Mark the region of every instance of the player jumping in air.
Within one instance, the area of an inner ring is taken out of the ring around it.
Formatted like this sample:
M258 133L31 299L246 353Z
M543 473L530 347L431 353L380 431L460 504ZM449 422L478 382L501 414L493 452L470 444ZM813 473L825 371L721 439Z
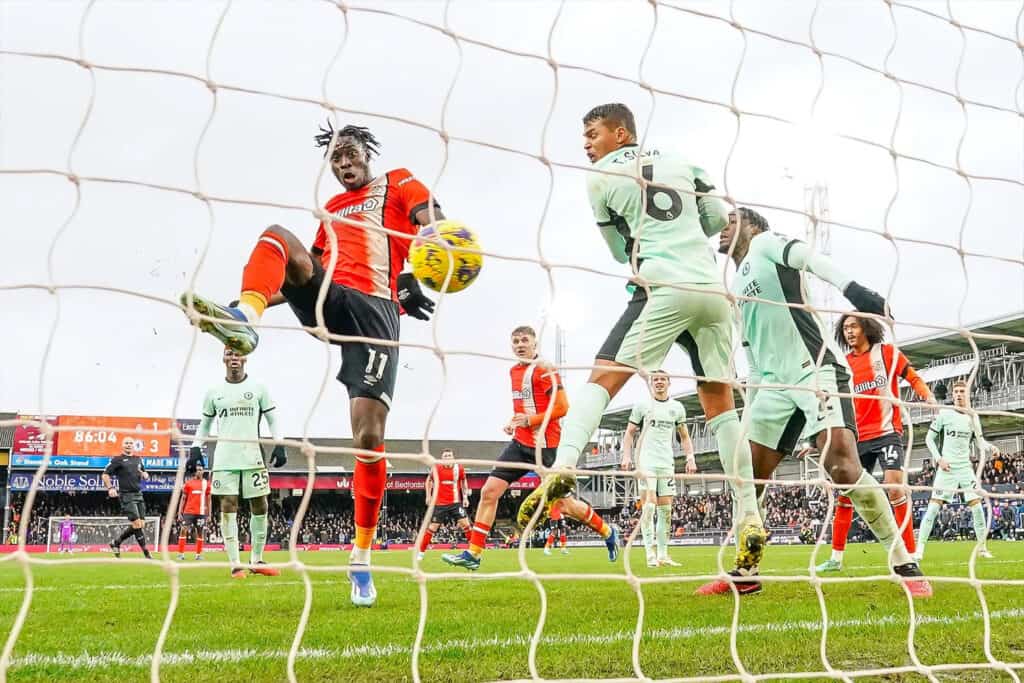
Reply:
M102 481L110 497L120 499L122 511L130 523L121 536L109 544L114 556L120 558L120 545L130 537L134 536L145 557L151 559L146 543L144 528L146 511L144 499L141 490L141 480L149 480L149 474L145 471L141 457L137 456L134 449L134 439L126 436L122 442L122 453L112 458L102 474ZM117 488L113 484L113 478L118 481Z
M207 517L210 513L212 485L205 477L205 470L201 463L196 463L193 478L183 483L178 509L178 518L180 526L178 541L178 560L185 560L185 549L189 530L193 530L195 538L195 560L201 560L203 547L205 526Z
M211 485L213 495L219 497L221 529L233 579L244 579L248 573L270 576L279 576L279 570L265 565L263 553L267 538L269 478L262 448L259 443L261 419L265 419L275 440L279 438L275 417L275 405L264 385L250 378L245 371L246 357L225 346L223 358L226 369L225 382L207 391L203 405L202 418L191 448L191 460L201 459L201 448L216 418L218 441L213 457ZM241 565L237 515L240 496L250 502L251 556L248 571ZM286 461L284 446L274 446L270 460L275 467L282 467Z
M428 502L434 498L434 488L436 483L436 496L432 518L418 546L418 557L422 559L440 525L454 520L460 529L468 538L471 526L466 510L469 505L470 490L464 466L457 463L442 464L436 464L432 473L427 476L425 483L426 498ZM441 461L449 461L454 459L454 452L450 449L444 449L441 454Z
M502 467L501 462L536 466L538 454L545 467L554 462L561 434L560 419L569 407L558 372L538 358L536 333L531 326L520 326L512 331L511 342L514 355L520 360L510 370L514 414L504 430L512 439L498 457L499 464L491 472L483 487L470 537L469 549L458 554L443 554L442 559L449 564L475 570L480 567L480 559L495 517L498 501L511 484L527 474L528 468ZM560 503L563 514L584 523L604 539L610 561L615 562L619 553L617 531L605 522L589 504L574 498L566 498Z
M674 434L678 434L686 460L686 472L691 475L697 471L693 445L685 423L686 413L683 404L669 397L669 374L659 370L650 376L651 400L638 403L631 411L623 442L622 470L631 470L633 463L633 440L639 435L636 469L646 474L637 481L642 503L640 525L648 567L681 566L668 556L668 542L673 500L676 493L675 469L673 446Z
M59 542L58 553L63 552L72 553L72 546L75 529L74 523L69 514L65 515L59 526Z
M314 140L329 156L331 170L345 190L326 203L326 211L344 219L320 224L312 247L308 251L293 233L277 224L267 228L259 238L244 270L238 307L226 307L195 295L192 302L198 312L225 322L201 322L199 327L245 355L255 349L259 337L250 325L258 322L267 306L287 302L303 326L316 326L317 298L324 278L331 278L323 308L324 323L329 333L372 338L382 343L341 342L342 367L338 377L348 391L353 446L364 452L356 456L353 474L355 537L349 565L361 568L350 571L352 602L358 606L372 606L377 596L369 566L372 541L375 535L386 481L384 453L385 424L393 398L398 364L399 303L408 315L427 321L434 305L423 293L411 273L401 273L411 242L380 231L381 228L414 236L420 227L445 217L427 188L402 167L374 177L369 162L378 153L379 142L366 127L347 126L337 131L335 146L330 148L334 130L323 130ZM337 251L333 254L328 230L336 237ZM332 273L326 274L333 255L337 259Z
M993 557L986 546L987 526L982 499L977 493L981 488L970 459L972 441L976 443L984 456L991 457L998 455L998 450L984 439L978 415L967 412L970 407L969 392L967 382L958 379L953 385L954 408L943 408L931 424L925 441L936 467L932 497L921 523L916 557L920 562L935 521L943 504L952 501L959 488L972 514L972 521L980 556L989 560Z
M756 479L770 479L781 460L793 451L801 433L813 439L822 454L822 465L839 487L858 486L844 491L886 551L890 552L893 572L902 577L920 577L922 573L905 548L885 492L859 462L856 446L857 431L851 399L837 397L837 393L849 393L849 373L826 339L814 317L805 309L801 270L807 270L836 287L861 311L883 315L886 309L884 298L842 274L827 257L814 252L803 242L770 231L767 221L754 210L743 208L729 214L729 223L720 236L720 253L730 252L738 270L731 287L734 295L759 299L739 301L743 343L751 367L747 391L749 430ZM699 595L730 593L734 587L741 595L761 591L759 581L714 581L698 589ZM906 580L907 588L915 598L931 596L931 587L924 579ZM735 578L757 576L757 566L745 572L729 572ZM795 386L800 388L758 387L762 384Z
M899 382L901 378L910 384L919 397L934 405L935 400L928 386L917 374L905 356L891 344L883 343L884 329L880 321L844 313L837 322L835 336L840 347L849 350L846 359L852 371L853 394L866 396L899 398ZM904 457L902 413L900 405L886 400L854 398L858 436L858 452L863 467L869 473L873 473L876 462L881 462L885 484L906 484ZM846 541L852 522L853 508L849 497L840 495L837 500L833 523L831 557L816 568L820 572L835 572L841 570ZM916 551L909 493L903 488L889 488L887 493L908 552L913 555Z
M731 480L736 508L737 566L754 567L760 560L766 540L753 484L750 448L742 434L730 384L733 325L732 314L708 237L720 232L727 222L727 211L719 200L705 195L714 188L704 170L686 163L673 154L638 148L634 114L623 104L606 104L594 108L583 117L584 150L597 172L588 175L588 193L594 215L615 261L632 264L634 275L645 286L634 286L631 300L599 351L588 383L581 389L565 419L564 436L553 466L572 469L598 425L603 411L636 370L650 372L660 367L673 343L687 351L695 374L699 376L697 391L711 431L715 435L724 472L747 481ZM567 494L574 486L574 476L554 473L546 478L542 486L525 499L518 514L521 525L533 515L543 499L550 502ZM541 509L538 522L542 522L547 510Z

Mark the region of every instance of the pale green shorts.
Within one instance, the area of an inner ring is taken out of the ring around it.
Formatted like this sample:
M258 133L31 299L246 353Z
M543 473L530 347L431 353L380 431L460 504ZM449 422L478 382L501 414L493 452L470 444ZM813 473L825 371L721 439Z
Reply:
M212 495L225 496L237 496L241 493L241 498L248 499L262 497L270 494L269 474L266 468L256 468L244 470L215 470L212 474Z
M948 503L954 500L957 490L962 490L965 503L980 499L980 495L975 491L980 488L974 471L968 468L952 468L949 472L937 470L933 485L934 489L931 497Z
M812 437L827 429L844 427L856 433L856 421L854 407L851 398L835 396L836 392L850 393L848 371L841 365L825 365L817 370L817 388L829 394L825 399L811 389L815 388L814 373L800 383L801 389L778 389L772 388L758 389L743 421L748 424L749 440L788 456L794 450L801 435Z
M637 468L646 471L650 476L638 478L638 490L641 492L654 491L657 497L674 497L677 493L674 469L663 468L649 469L641 466Z
M660 369L673 343L678 344L688 353L695 375L707 377L709 381L731 381L735 376L730 362L733 342L733 319L731 309L721 287L716 285L685 285L702 291L683 290L667 287L653 287L649 297L644 289L637 288L632 299L597 354L597 358L614 361L630 367L650 371Z

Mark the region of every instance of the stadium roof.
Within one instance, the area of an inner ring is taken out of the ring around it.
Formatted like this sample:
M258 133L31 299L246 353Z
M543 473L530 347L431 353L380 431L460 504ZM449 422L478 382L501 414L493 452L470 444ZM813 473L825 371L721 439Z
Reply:
M974 354L974 350L968 338L958 331L934 333L898 342L899 348L918 369L924 368L933 362L953 356ZM1024 353L1024 310L1011 315L968 325L965 329L974 334L1017 337L1016 340L982 338L975 336L974 341L979 351L1005 346L1010 353ZM608 411L604 414L600 423L600 428L618 431L625 429L632 405ZM689 416L693 417L703 415L703 410L694 391L672 397L683 402ZM742 395L734 390L737 407L743 407ZM968 366L963 374L971 371ZM969 366L974 363L965 363Z
M899 347L915 367L923 368L933 361L949 357L975 353L967 337L958 332L946 332L933 333L899 342ZM974 341L979 351L1006 346L1009 352L1024 352L1024 310L1009 316L973 324L966 327L968 331L974 334L1013 336L1017 340L992 339L974 336Z
M442 450L450 447L455 453L455 457L496 460L508 441L464 441L460 440L432 439L429 444L431 454L438 458ZM321 452L316 455L316 465L320 471L343 471L352 472L354 464L354 455ZM386 444L387 450L393 453L419 453L422 449L422 440L387 439ZM287 472L308 472L305 457L299 449L288 447L287 452L288 461L282 471ZM390 460L391 471L395 473L425 473L429 470L420 463L411 460ZM326 439L314 438L310 440L315 446L338 447L352 447L351 439ZM474 473L490 472L491 465L471 465L466 467L467 472Z

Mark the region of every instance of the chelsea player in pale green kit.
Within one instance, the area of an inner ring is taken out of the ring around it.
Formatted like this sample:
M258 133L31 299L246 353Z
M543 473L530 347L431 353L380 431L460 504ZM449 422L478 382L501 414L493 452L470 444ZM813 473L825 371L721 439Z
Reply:
M719 252L730 254L738 269L731 288L739 300L743 344L750 364L745 418L748 422L755 478L770 479L782 458L792 453L801 434L815 441L822 454L822 466L855 507L890 556L893 573L901 577L913 597L930 597L931 588L906 550L885 492L871 475L862 468L857 451L857 430L848 370L811 313L802 307L807 304L802 291L802 270L808 271L840 289L859 311L883 315L886 309L884 298L842 274L826 256L814 252L802 241L771 232L765 218L751 209L741 208L729 214L729 225L720 233ZM760 581L716 581L697 589L700 594L717 594L735 591L741 594L761 591ZM734 577L754 577L758 572L756 567L746 572L732 573Z
M954 408L943 408L932 422L926 437L926 443L936 467L932 498L920 525L916 559L922 559L926 545L942 505L953 500L958 489L962 491L964 499L971 511L979 556L990 560L993 556L986 547L987 523L982 500L977 491L981 489L970 459L972 441L977 444L980 451L989 457L994 457L999 451L983 438L979 417L966 411L970 407L967 383L961 379L953 383Z
M616 262L631 264L634 277L633 296L599 351L589 380L574 397L562 425L562 438L553 467L574 468L609 402L637 370L650 372L660 367L674 343L687 352L698 381L697 393L718 449L724 472L736 478L730 480L736 504L734 520L737 568L755 567L760 560L766 540L754 487L749 444L743 435L729 382L735 377L731 364L733 329L732 313L708 237L719 233L728 220L723 202L706 194L715 189L703 169L688 164L673 153L638 147L634 115L625 105L614 103L597 106L583 117L584 150L595 170L587 176L589 200L600 231ZM553 501L572 493L576 478L567 474L552 474L521 505L517 521L524 526L544 500L537 523L543 522Z
M668 541L673 499L676 494L675 468L673 444L674 436L678 434L686 462L686 472L691 475L697 471L693 445L685 423L686 411L682 403L669 397L669 374L659 370L650 376L651 399L637 404L631 411L623 440L622 470L632 469L633 440L639 434L636 469L645 475L637 479L642 505L640 526L648 567L681 566L668 556Z
M270 492L269 476L261 447L258 442L261 419L266 419L273 438L278 439L274 410L275 406L265 386L249 378L245 371L246 357L226 346L222 357L226 368L226 380L208 391L204 400L202 418L192 445L189 461L190 466L202 459L200 447L209 434L213 421L217 420L218 441L213 459L211 489L220 504L221 530L233 578L243 579L250 573L271 576L279 575L279 570L265 565L263 554L267 536L268 496ZM250 502L251 560L248 570L241 565L237 516L239 495ZM275 467L282 467L286 461L284 446L278 445L272 450L271 461Z

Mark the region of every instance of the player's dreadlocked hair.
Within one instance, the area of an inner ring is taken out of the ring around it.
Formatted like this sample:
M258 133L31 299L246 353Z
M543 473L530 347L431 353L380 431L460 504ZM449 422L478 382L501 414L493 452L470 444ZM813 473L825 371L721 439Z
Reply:
M759 231L769 231L770 227L767 220L757 212L752 209L745 207L739 207L737 210L742 221L746 222Z
M337 131L337 138L344 136L350 136L362 144L367 152L367 157L371 158L379 154L380 143L367 127L349 125ZM314 136L317 147L325 147L325 156L331 151L330 146L334 131L331 121L328 119L326 129L320 125L320 133Z

